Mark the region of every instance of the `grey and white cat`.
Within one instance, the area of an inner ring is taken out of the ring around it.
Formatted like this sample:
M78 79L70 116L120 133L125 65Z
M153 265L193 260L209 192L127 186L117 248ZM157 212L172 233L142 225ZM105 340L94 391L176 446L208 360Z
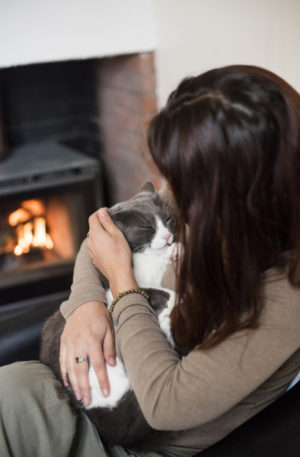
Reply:
M175 296L173 291L161 287L161 281L167 267L178 256L178 245L174 241L176 226L176 216L169 206L164 202L156 192L152 183L148 182L143 187L139 193L130 199L111 207L108 211L114 221L123 232L131 248L134 272L139 286L147 291L150 297L150 304L157 313L159 324L170 344L174 347L170 329L170 313L174 305ZM85 407L76 400L70 387L69 391L74 406L83 408L85 412L94 423L101 437L105 442L122 446L127 449L140 450L155 450L161 448L170 439L170 432L158 431L151 428L147 423L139 406L122 362L118 358L115 368L107 365L107 369L110 386L110 393L109 397L103 397L92 365L88 366L92 400L89 406ZM51 367L57 376L61 379L59 364L59 353L60 337L66 322L58 310L46 323L43 330L40 359ZM107 294L107 302L111 302L111 294L108 282L103 275L99 273Z

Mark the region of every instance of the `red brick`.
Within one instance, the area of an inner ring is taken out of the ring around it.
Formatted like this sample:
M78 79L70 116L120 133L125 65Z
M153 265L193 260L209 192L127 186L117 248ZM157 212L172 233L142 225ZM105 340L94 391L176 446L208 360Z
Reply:
M155 60L154 53L151 52L147 53L142 53L133 55L123 56L126 57L122 62L123 67L128 70L135 71L143 74L148 73L155 73Z
M148 113L155 114L157 110L157 101L155 95L146 95L135 93L113 88L105 87L101 88L100 86L98 93L98 100L100 109L111 110L118 109L137 114Z
M101 87L111 87L140 92L140 91L149 92L153 92L155 89L155 72L153 66L149 72L149 63L150 59L142 57L138 55L136 57L128 56L117 57L106 59L101 59L96 66L95 73L96 79Z
M117 110L113 112L109 112L103 113L99 119L99 124L103 129L107 126L115 129L115 134L120 135L124 131L130 131L134 133L139 136L144 134L146 130L150 116L145 114L140 116L124 112Z
M104 67L108 69L112 72L119 72L121 67L123 71L127 71L144 74L147 73L155 73L155 61L154 54L152 52L144 53L127 55L117 56L109 58L100 59L97 66L101 69Z
M157 97L154 95L145 95L141 97L141 104L142 102L143 111L147 113L153 113L153 116L157 111Z
M144 74L134 73L129 71L125 71L121 68L117 71L113 72L108 68L103 67L99 72L97 78L97 82L100 86L105 87L115 88L130 91L136 93L152 94L155 90L155 78L154 74Z
M113 202L121 201L130 197L134 195L138 190L140 186L140 182L143 181L143 178L139 179L137 178L136 173L138 172L139 176L142 175L148 175L144 169L137 166L136 162L132 163L129 161L120 159L116 161L105 161L107 170L110 177L110 185L112 188L112 193L111 198Z
M119 201L130 197L137 192L141 185L147 180L153 180L159 188L162 179L155 165L152 160L146 145L146 132L149 121L157 111L155 88L154 57L153 53L145 53L146 54L115 57L99 61L96 71L98 86L99 115L97 121L99 126L105 166L107 170L112 201Z
M104 126L102 125L100 136L100 140L104 146L106 144L112 147L119 147L133 150L137 154L142 151L145 146L145 135L138 135L134 132L130 131L117 131L115 127L110 125Z

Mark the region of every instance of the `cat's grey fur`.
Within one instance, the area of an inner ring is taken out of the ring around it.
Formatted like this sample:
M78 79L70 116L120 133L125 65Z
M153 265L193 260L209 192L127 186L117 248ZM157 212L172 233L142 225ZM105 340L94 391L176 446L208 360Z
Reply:
M107 443L116 444L128 449L137 450L156 450L162 448L170 439L171 433L152 429L147 423L139 406L133 390L129 390L121 399L115 408L108 408L100 407L89 409L83 409L95 425L102 439ZM116 205L108 210L112 218L125 235L133 253L139 252L149 245L155 233L155 216L159 216L171 233L175 234L176 226L176 218L174 213L155 191L152 183L147 183L136 196L125 202ZM66 321L58 310L46 323L43 330L40 359L51 367L59 379L61 379L59 360L60 338ZM170 295L165 291L157 289L148 289L151 306L159 313L166 305ZM69 392L72 403L76 408L84 406L76 400L70 387ZM105 277L100 274L102 283L107 288L109 284Z

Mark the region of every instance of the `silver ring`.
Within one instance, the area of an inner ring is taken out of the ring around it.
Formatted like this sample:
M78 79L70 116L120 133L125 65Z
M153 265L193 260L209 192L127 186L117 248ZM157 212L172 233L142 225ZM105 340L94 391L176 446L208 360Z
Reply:
M83 357L75 357L74 360L76 364L79 364L84 362L88 362L88 359Z

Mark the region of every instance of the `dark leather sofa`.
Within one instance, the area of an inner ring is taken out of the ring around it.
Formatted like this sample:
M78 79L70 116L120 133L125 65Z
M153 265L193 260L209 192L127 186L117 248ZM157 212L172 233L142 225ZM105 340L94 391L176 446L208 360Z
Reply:
M40 297L16 303L12 303L0 306L0 366L17 361L39 359L39 344L42 328L45 321L59 306L61 302L67 298L68 293L64 292L58 292L44 297Z
M218 443L198 454L201 457L300 457L300 381L298 384L271 405L234 431ZM8 364L17 360L24 360L37 359L39 351L39 340L43 324L49 315L55 311L66 297L65 293L56 293L44 299L31 300L31 303L25 302L7 305L0 307L0 365Z

